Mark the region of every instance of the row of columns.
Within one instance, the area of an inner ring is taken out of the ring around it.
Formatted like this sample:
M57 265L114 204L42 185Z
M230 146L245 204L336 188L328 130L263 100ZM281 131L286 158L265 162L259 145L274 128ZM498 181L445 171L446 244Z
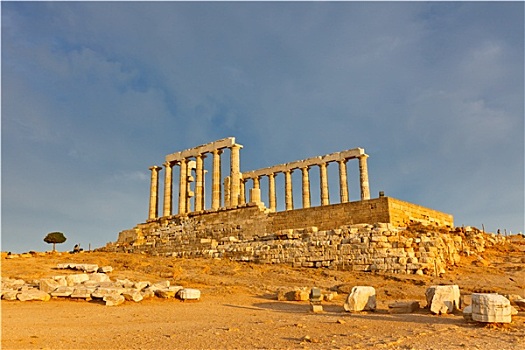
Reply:
M293 198L292 179L292 174L295 169L284 169L286 170L277 171L251 178L253 182L253 189L260 190L260 176L268 176L269 185L268 186L269 208L272 212L276 210L276 202L275 179L276 174L283 172L285 179L285 206L286 210L294 210ZM370 193L368 179L367 161L368 155L364 154L358 157L359 159L361 200L370 199ZM319 166L320 172L320 185L321 205L330 205L327 169L329 162L322 162L314 165ZM340 202L345 203L349 201L349 192L347 178L347 163L348 159L342 159L337 161L339 165L340 195ZM300 167L302 174L302 207L308 209L311 205L309 171L312 165ZM241 190L245 183L248 179L244 179L241 185ZM244 191L242 191L241 199L244 195Z
M204 161L207 153L213 153L212 184L212 199L211 206L213 210L218 210L221 205L221 159L222 149L214 149L209 152L197 154L177 160L167 161L163 164L165 169L164 197L163 208L163 216L171 216L173 213L172 203L173 185L173 166L180 166L179 187L178 214L184 214L191 211L191 204L190 199L194 196L194 211L201 211L205 209L205 195L204 176L206 171L204 169ZM240 183L241 176L240 169L240 153L241 145L235 144L227 148L231 150L230 159L230 181L226 190L229 196L225 197L225 205L230 206L238 206L241 192ZM159 179L158 175L162 167L158 166L150 166L151 174L150 199L148 219L153 219L157 218L159 213L158 206L158 189ZM195 192L193 193L190 186L193 181L195 182ZM193 179L192 172L193 168L195 171L195 179ZM195 162L190 159L195 157Z

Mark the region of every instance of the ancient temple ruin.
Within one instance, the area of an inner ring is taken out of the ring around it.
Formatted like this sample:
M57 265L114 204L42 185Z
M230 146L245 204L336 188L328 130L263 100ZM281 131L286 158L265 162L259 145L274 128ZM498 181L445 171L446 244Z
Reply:
M105 250L117 251L162 253L183 256L216 256L218 246L226 247L225 242L234 245L229 250L252 252L244 256L262 256L254 250L277 238L282 253L281 239L285 238L293 241L286 243L287 249L291 249L310 234L333 237L323 242L330 245L344 241L346 233L353 234L363 226L379 224L391 228L406 227L413 223L421 223L435 227L453 227L453 219L451 215L404 201L382 195L371 199L368 176L367 155L363 148L356 148L255 170L241 171L240 152L243 146L237 143L234 137L230 137L182 151L166 155L164 167L152 165L148 219L132 229L120 232L117 242L109 243ZM300 170L301 176L300 196L294 199L292 172ZM337 163L339 181L328 182L328 165ZM312 184L309 177L316 170L315 176L319 183L319 198L312 200ZM354 165L358 172L359 183L355 184L348 180L348 164ZM300 249L302 253L293 252L291 260L311 262L312 256L305 257L304 252L310 249ZM350 201L349 184L359 188L360 200ZM229 172L223 174L221 161L225 155L229 157ZM339 198L331 201L329 186L338 186ZM159 178L164 169L163 197L160 196ZM206 169L205 158L212 154L211 169ZM284 189L277 185L277 176L284 178ZM211 185L205 183L206 175L211 172ZM268 191L261 197L262 180ZM329 257L322 258L331 263L337 261ZM163 204L161 213L158 208L161 200ZM360 239L369 242L369 236ZM344 248L344 244L333 249Z

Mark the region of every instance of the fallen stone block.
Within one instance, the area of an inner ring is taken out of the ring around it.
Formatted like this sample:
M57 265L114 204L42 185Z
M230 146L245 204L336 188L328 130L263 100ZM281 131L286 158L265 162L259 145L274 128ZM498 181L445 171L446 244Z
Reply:
M467 305L463 310L463 318L467 321L469 322L472 321L472 305Z
M134 286L134 282L131 281L127 279L120 280L122 279L118 279L117 278L116 283L121 285L124 288L132 288Z
M179 299L184 300L199 300L201 295L201 294L200 290L196 289L188 288L183 288L178 291L176 295Z
M77 274L67 275L66 277L67 285L70 286L74 286L82 283L89 280L89 276L87 274L83 273L84 274Z
M119 294L110 294L106 296L102 300L106 302L106 306L117 306L125 302L125 297Z
M435 314L441 314L452 313L455 309L459 309L460 301L460 291L458 285L441 285L437 286L432 286L427 289L425 293L427 303L427 307L429 307L431 312Z
M45 279L41 279L39 285L39 289L44 292L49 293L53 292L55 290L62 285L57 281L51 278L47 278Z
M142 289L141 293L143 297L143 299L151 298L155 296L155 292L152 290L148 288L147 288L143 290Z
M91 299L91 295L94 291L94 290L89 288L83 287L76 287L73 292L70 296L71 298L90 299Z
M51 296L56 297L68 297L74 292L75 288L76 287L68 286L58 286L52 293L51 291Z
M344 307L345 311L349 312L370 311L374 311L376 308L376 295L375 288L368 286L356 286L352 288L351 292L347 298Z
M39 290L37 289L30 289L32 290L28 290L18 293L17 295L17 299L21 301L30 301L34 300L41 301L46 301L50 300L51 296L47 293Z
M143 296L139 290L134 290L128 290L121 294L124 296L125 300L137 302L139 302L143 300Z
M89 275L89 279L90 281L101 282L110 282L110 278L104 273L93 273Z
M520 300L515 300L514 303L515 304L517 309L520 311L525 311L525 299L518 299Z
M389 312L393 314L399 314L412 313L417 311L420 307L420 305L418 301L407 301L403 302L396 302L388 305L389 309Z
M477 322L494 323L510 323L511 321L512 308L508 299L501 295L494 293L472 293L472 319Z
M138 281L140 282L135 282L133 288L140 290L142 290L149 286L150 284L150 282L146 281Z
M111 273L113 270L114 269L110 266L101 266L103 267L99 267L97 271L99 273Z
M20 292L17 290L6 290L2 291L2 299L10 301L17 300L17 294Z
M91 293L91 298L103 299L105 296L115 294L119 295L126 291L125 290L125 289L121 287L98 287L96 290Z
M170 282L168 281L160 281L162 282L157 282L150 286L149 288L153 290L154 291L160 289L164 289L169 288L170 284Z

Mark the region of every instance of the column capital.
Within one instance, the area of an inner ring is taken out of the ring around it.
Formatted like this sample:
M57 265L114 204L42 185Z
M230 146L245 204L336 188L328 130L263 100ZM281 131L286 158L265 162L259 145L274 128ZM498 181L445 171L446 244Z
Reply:
M157 170L157 171L163 168L159 166L154 165L156 166L153 166L149 167L149 170Z

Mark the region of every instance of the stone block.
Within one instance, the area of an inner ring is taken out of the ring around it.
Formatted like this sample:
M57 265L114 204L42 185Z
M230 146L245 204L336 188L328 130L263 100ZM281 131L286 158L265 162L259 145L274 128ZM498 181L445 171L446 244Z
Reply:
M44 292L49 293L53 292L55 290L62 285L57 281L51 278L44 278L46 279L41 279L39 285L39 289Z
M493 293L474 293L472 296L472 319L477 322L494 323L511 323L512 308L508 299L501 295Z
M104 273L94 273L89 275L89 279L90 281L99 282L109 282L110 280L109 276L108 276Z
M516 307L519 311L525 311L525 299L517 299L519 300L514 300L514 303Z
M106 306L117 306L125 302L125 297L119 294L110 294L106 296L102 299L106 302Z
M58 286L52 293L51 291L51 296L56 297L68 297L72 294L75 289L74 287L70 286Z
M179 299L184 300L199 300L201 295L201 294L200 290L191 288L184 288L180 290L179 290L176 295Z
M149 286L150 284L150 282L148 281L138 281L140 282L135 282L133 287L136 289L141 290L142 290Z
M140 290L133 289L123 292L122 295L126 300L130 301L139 302L143 300L143 296L140 291Z
M77 274L67 275L66 277L67 285L70 286L74 286L82 283L89 280L89 276L87 274L83 273L84 274Z
M458 285L441 285L437 286L432 286L427 289L425 293L427 303L427 307L429 307L431 312L437 314L441 314L452 313L455 309L459 309L460 303L460 291Z
M369 311L367 310L374 311L376 308L376 295L375 288L368 286L356 286L352 288L352 289L344 305L344 309L348 312Z
M93 291L92 289L84 287L76 287L73 292L70 296L72 298L91 299L91 294Z
M417 311L420 307L420 305L418 301L406 301L402 302L396 302L388 305L389 309L389 312L394 314L405 313L412 313Z
M21 301L34 301L32 300L41 301L46 301L50 300L51 296L47 293L39 290L37 289L28 289L30 290L23 291L17 294L17 299Z
M113 270L114 269L110 266L101 266L103 267L99 267L97 271L99 273L111 273Z
M14 301L12 300L17 300L17 296L19 293L19 291L17 290L3 290L2 293L2 299L5 300Z

